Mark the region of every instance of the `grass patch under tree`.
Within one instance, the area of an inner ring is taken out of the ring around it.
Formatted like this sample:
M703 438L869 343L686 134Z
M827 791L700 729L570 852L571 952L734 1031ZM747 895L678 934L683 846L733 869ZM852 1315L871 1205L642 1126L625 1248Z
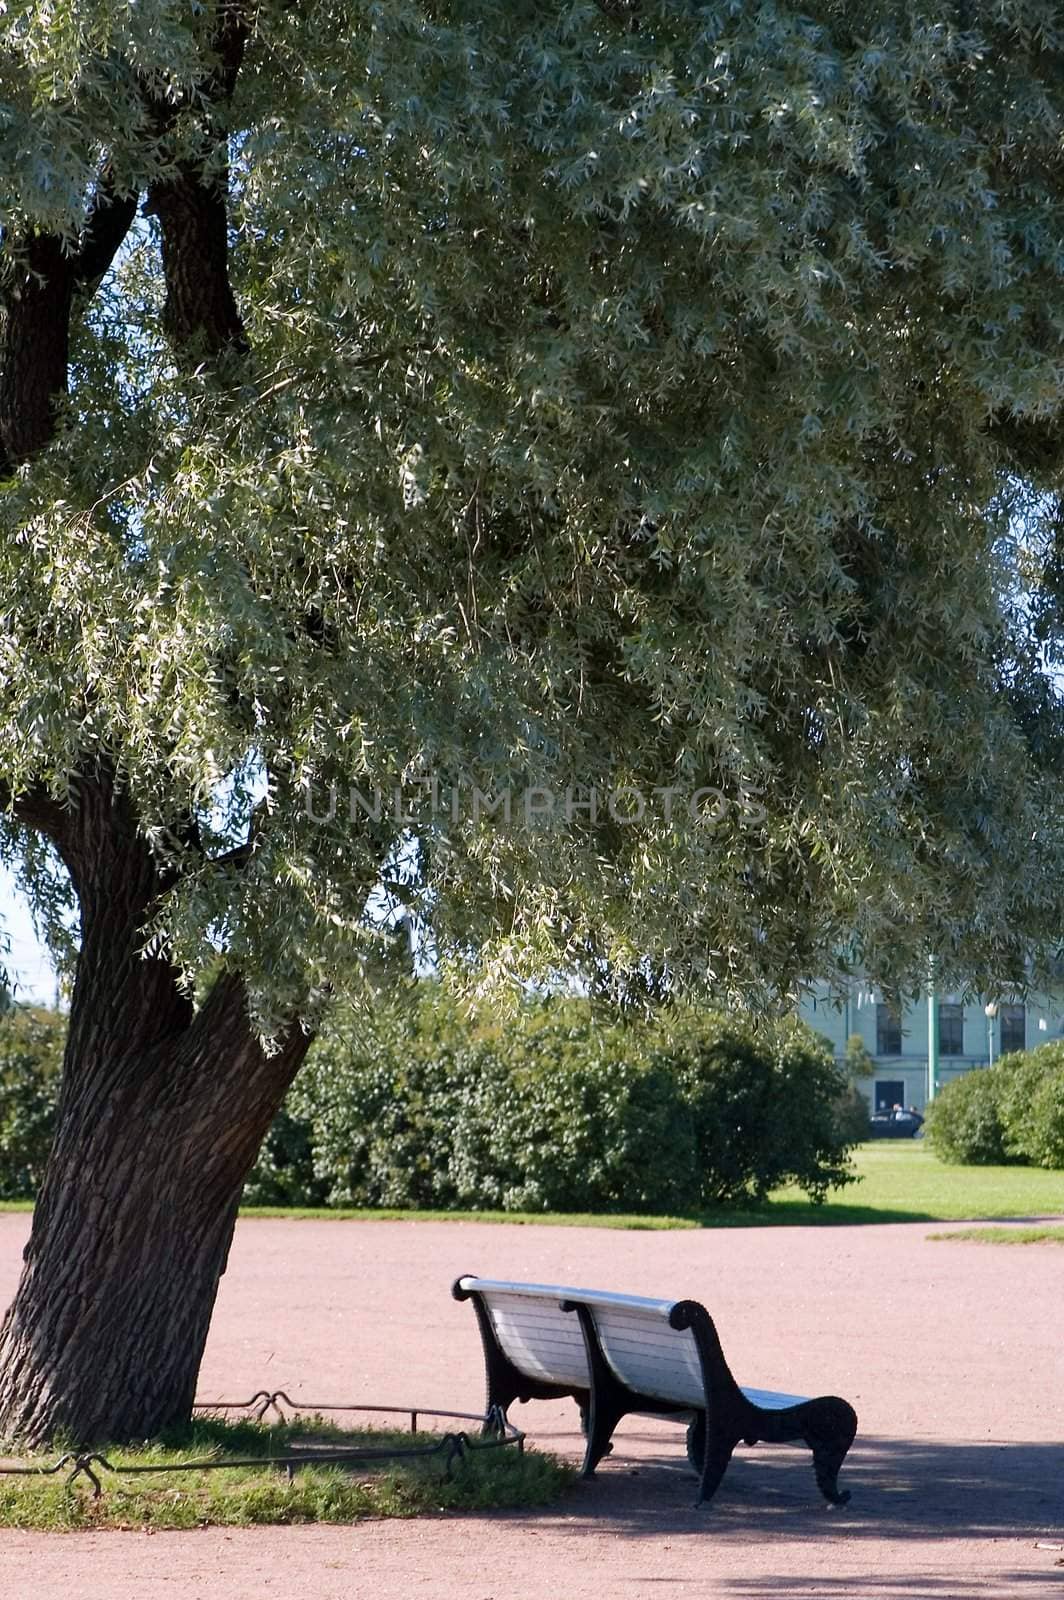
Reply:
M0 1476L0 1527L46 1530L95 1529L189 1529L198 1527L322 1522L347 1523L363 1519L536 1506L555 1502L573 1477L572 1470L548 1455L514 1446L472 1450L446 1470L443 1454L416 1458L300 1467L289 1480L283 1467L263 1463L216 1470L131 1472L127 1469L283 1455L294 1447L366 1448L434 1442L433 1434L342 1429L316 1419L274 1425L204 1418L141 1447L119 1446L98 1449L119 1471L94 1466L103 1487L98 1499L85 1476L67 1484L68 1467L53 1476ZM57 1449L35 1457L4 1457L2 1465L52 1467L62 1452Z

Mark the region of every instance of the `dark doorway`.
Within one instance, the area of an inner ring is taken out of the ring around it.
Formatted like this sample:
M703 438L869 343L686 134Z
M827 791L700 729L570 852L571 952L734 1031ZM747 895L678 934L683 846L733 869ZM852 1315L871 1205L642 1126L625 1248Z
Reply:
M889 1111L896 1105L904 1106L905 1085L903 1080L875 1080L875 1108L877 1112Z

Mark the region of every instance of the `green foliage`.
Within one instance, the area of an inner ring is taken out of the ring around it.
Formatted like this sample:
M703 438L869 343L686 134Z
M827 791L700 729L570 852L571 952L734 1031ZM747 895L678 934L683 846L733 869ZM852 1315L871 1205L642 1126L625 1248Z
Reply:
M1011 1156L1027 1164L1052 1169L1064 1169L1064 1043L1051 1042L1030 1051L1004 1057L994 1069L1001 1076L1000 1111L1006 1134L1006 1143Z
M1054 1041L1031 1051L1005 1055L991 1068L971 1073L949 1085L932 1105L927 1131L934 1149L944 1160L988 1164L1015 1162L1052 1169L1064 1168L1064 1045Z
M15 1006L0 1017L0 1199L32 1198L38 1188L52 1141L66 1031L65 1019L47 1011Z
M700 1204L707 1205L750 1199L760 1202L771 1189L793 1180L815 1201L822 1200L828 1188L851 1181L836 1121L836 1107L846 1085L825 1042L797 1021L758 1026L729 1017L683 1008L666 1022L664 1037L651 1043L652 1057L677 1075L681 1097L691 1116Z
M295 1125L314 1152L315 1195L325 1186L331 1205L548 1211L676 1213L743 1199L758 1201L780 1182L795 1181L815 1199L850 1179L835 1111L845 1085L822 1044L798 1023L759 1027L678 1005L647 1022L612 1020L583 999L530 1002L500 1022L475 1020L432 985L419 999L377 1009L372 1018L318 1044L287 1101L285 1129ZM255 1174L247 1198L263 1196L273 1168ZM291 1168L289 1194L299 1195L299 1162Z
M846 1042L844 1053L845 1068L850 1080L862 1079L874 1076L875 1064L861 1034L855 1033L849 1036Z
M851 1156L857 1186L829 1194L821 1205L812 1203L795 1184L775 1192L764 1206L721 1207L712 1212L676 1217L542 1213L508 1213L500 1211L460 1211L452 1214L460 1221L498 1224L539 1222L555 1226L670 1229L694 1227L839 1226L981 1218L1015 1218L1064 1213L1064 1183L1059 1172L1014 1165L996 1167L948 1165L935 1156L925 1140L877 1140L856 1147ZM280 1212L267 1210L264 1215L370 1224L384 1217L394 1220L439 1220L440 1212L393 1209L387 1212L338 1208Z
M846 930L870 972L921 975L930 939L942 973L1021 970L1028 937L1060 924L1057 813L1029 759L1021 690L1055 716L1018 608L1003 607L1012 514L1045 531L1054 506L1032 495L1060 469L1061 172L1064 89L1058 7L1043 0L925 5L914 18L877 2L729 5L616 5L261 0L231 103L210 107L229 135L232 275L252 354L217 375L168 351L157 220L137 221L111 274L77 324L59 438L0 492L0 789L14 796L60 794L100 751L109 752L166 867L154 931L193 980L218 950L247 977L264 1025L353 986L363 952L362 909L397 831L389 796L403 779L442 948L478 943L489 977L567 970L592 935L613 959L641 955L730 999L829 967ZM210 43L221 5L29 0L0 16L0 290L23 240L43 228L74 238L103 161L119 194L138 195L204 151L197 106L217 66ZM559 805L536 827L472 814L472 788L582 794L589 784L653 796L630 824ZM384 821L348 814L346 785L387 794ZM726 797L713 823L691 816L689 797L708 784ZM424 775L460 798L458 818L431 803ZM232 856L264 786L252 853ZM48 900L49 865L30 850L35 892ZM173 122L145 113L145 92L182 111Z
M315 1174L314 1157L308 1124L293 1115L286 1105L281 1108L272 1124L244 1190L244 1203L253 1206L313 1206L325 1203L329 1186Z
M925 1135L936 1155L946 1162L981 1165L1003 1165L1010 1161L1000 1103L1001 1074L996 1067L969 1071L943 1088L929 1106L925 1126Z
M696 1160L689 1119L670 1070L646 1058L644 1042L632 1026L598 1021L583 1001L567 1001L535 1008L518 1016L514 1027L490 1041L490 1064L481 1081L486 1092L481 1105L469 1104L470 1120L458 1123L454 1151L461 1203L494 1204L517 1210L563 1209L670 1213L690 1208L692 1163Z
M852 1082L846 1085L837 1103L835 1117L837 1132L847 1145L858 1144L871 1137L870 1113L867 1099Z

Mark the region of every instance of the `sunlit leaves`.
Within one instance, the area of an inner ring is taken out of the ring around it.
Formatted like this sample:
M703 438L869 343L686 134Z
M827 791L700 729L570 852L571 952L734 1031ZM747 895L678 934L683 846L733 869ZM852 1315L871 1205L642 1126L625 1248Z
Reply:
M976 4L963 28L950 8L645 5L634 28L594 4L267 4L260 5L230 115L232 273L254 357L224 374L178 371L161 340L158 250L148 224L137 230L79 331L63 438L3 495L1 762L15 782L61 782L86 750L117 750L147 825L166 850L177 818L195 814L208 859L224 852L248 822L250 771L263 790L251 861L220 868L189 853L157 926L191 971L221 941L274 999L343 983L359 961L359 914L389 843L408 825L425 841L431 911L445 949L479 941L490 971L522 975L562 964L589 941L622 959L642 949L735 992L817 969L852 928L883 972L913 974L931 942L964 967L1017 959L1029 929L1053 915L1055 818L999 686L1023 615L1003 608L996 542L1030 497L994 418L1055 416L1061 403L1062 45L1052 6ZM57 5L54 36L7 15L0 188L14 222L78 229L92 172L105 149L139 190L175 155L144 123L143 85L190 105L210 71L210 9ZM711 786L730 802L710 827L683 802L630 821L586 810L587 793ZM472 814L470 796L541 787L559 799L548 821ZM407 797L376 819L346 805L349 785ZM334 783L341 801L326 821L306 815L301 785L325 801Z

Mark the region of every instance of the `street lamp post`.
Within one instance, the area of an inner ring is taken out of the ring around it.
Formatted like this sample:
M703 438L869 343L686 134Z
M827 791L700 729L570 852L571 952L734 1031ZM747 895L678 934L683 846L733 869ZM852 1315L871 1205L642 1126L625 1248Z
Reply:
M993 1066L993 1027L998 1008L996 1003L990 1002L984 1007L985 1015L987 1019L988 1063L989 1068Z
M935 1098L938 1086L938 1066L939 1062L937 1002L933 963L929 975L927 995L928 1003L928 1024L927 1079L926 1100L929 1106Z
M938 1086L939 1045L938 1034L938 1015L937 1008L935 962L933 956L929 958L927 991L928 1013L927 1025L928 1033L926 1102L929 1106L936 1096Z

